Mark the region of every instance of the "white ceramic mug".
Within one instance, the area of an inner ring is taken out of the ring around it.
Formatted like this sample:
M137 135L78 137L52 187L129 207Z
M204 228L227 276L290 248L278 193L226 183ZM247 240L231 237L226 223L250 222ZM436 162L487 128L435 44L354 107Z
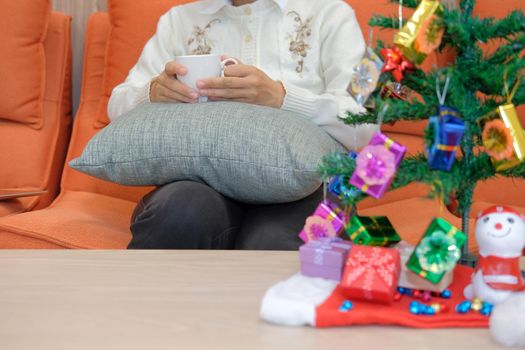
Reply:
M210 55L199 55L177 56L173 60L183 66L187 69L187 74L182 76L178 76L177 79L188 86L193 89L198 90L196 84L199 80L208 78L224 76L224 68L226 65L239 63L236 59L230 58L221 61L221 56L212 54ZM199 102L208 102L208 97L206 96L199 96Z

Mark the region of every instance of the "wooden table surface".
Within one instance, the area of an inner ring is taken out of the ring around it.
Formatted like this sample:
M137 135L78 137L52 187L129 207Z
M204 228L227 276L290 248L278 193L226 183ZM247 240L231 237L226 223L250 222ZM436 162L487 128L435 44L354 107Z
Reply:
M367 349L409 350L416 349L498 349L486 329L457 329L419 330L396 327L355 327L331 329L293 328L270 325L258 318L260 302L266 289L275 283L290 276L299 269L298 252L183 251L0 251L0 349L113 349L302 349Z

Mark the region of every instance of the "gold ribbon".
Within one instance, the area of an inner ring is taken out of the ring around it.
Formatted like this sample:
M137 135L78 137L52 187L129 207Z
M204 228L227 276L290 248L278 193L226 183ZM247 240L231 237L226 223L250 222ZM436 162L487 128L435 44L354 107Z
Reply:
M369 188L369 185L368 184L364 184L361 188L362 193L363 192L367 192Z
M509 94L508 77L508 71L509 70L505 69L504 74L504 86L507 97L507 103L511 104L514 97L517 92L519 86L521 82L521 78L519 76L511 92Z
M358 236L362 233L366 231L366 228L363 226L360 227L350 235L350 237L352 240L352 241Z
M394 144L394 141L392 139L388 138L385 141L384 145L389 151Z
M461 116L457 111L449 110L443 110L440 112L440 116L445 117L443 116L450 115L451 115L458 118L461 118Z
M459 150L460 147L458 146L446 145L442 144L438 144L437 146L437 150L449 152L451 152Z
M423 270L422 270L417 274L420 276L425 279L426 279L427 275L428 275L427 271Z

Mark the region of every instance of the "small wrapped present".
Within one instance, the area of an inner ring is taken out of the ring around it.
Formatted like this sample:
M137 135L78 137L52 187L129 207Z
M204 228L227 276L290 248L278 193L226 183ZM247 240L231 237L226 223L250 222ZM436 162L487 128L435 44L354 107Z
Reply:
M380 94L384 99L391 98L400 100L408 102L414 100L416 95L414 91L407 86L400 83L391 81L387 81L382 85Z
M429 54L433 52L440 46L444 33L444 29L440 20L439 15L442 11L442 7L439 0L422 0L420 4L410 19L394 37L394 44L400 48L406 58L417 64L421 64Z
M392 303L397 288L400 270L400 256L397 250L389 248L353 245L347 259L346 264L340 286L344 294L350 299L358 299L387 304Z
M381 198L390 186L399 165L406 151L407 148L395 142L382 133L378 132L372 138L370 142L359 154L356 160L356 168L350 180L350 183L365 193L375 198Z
M349 176L338 175L338 176L333 177L329 183L327 188L328 192L332 194L337 198L341 200L349 199L355 197L361 193L358 189L354 187L349 184Z
M429 124L426 130L433 134L433 142L427 149L429 168L436 170L450 171L455 161L457 152L460 148L461 141L465 130L465 123L460 119L458 110L445 106L439 106L439 116L434 116L429 119Z
M343 228L346 216L342 210L333 203L327 199L320 204L312 215L306 219L305 226L298 236L305 242L312 240L316 240L325 237L337 237Z
M451 270L446 272L438 284L434 284L420 277L420 276L408 269L406 265L411 255L413 254L415 247L405 242L401 241L394 247L400 252L401 264L401 271L398 284L398 287L408 288L412 289L436 292L441 292L448 288L453 281L453 271Z
M356 101L359 105L364 106L370 95L373 93L377 86L381 72L384 63L377 54L376 55L372 48L368 47L362 60L355 67L347 90L351 96L353 96Z
M435 218L428 227L424 235L407 262L407 267L416 274L434 284L438 284L442 280L446 273L454 269L461 255L461 248L466 240L466 235L442 218Z
M347 256L351 248L351 243L338 238L321 238L323 239L310 241L300 247L299 251L301 263L301 273L306 276L315 277L319 277L333 280L340 281Z
M345 230L349 237L355 244L373 246L385 246L399 242L400 238L393 226L387 217L383 216L365 217L354 215L351 218L345 229Z
M501 106L491 113L483 118L482 117L481 126L483 130L482 137L485 152L490 156L493 164L497 171L505 170L516 166L525 160L525 133L520 122L516 107L511 103Z

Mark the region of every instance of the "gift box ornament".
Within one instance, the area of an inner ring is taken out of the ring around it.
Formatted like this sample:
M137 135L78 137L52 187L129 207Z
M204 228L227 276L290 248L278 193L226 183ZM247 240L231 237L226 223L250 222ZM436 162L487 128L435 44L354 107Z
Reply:
M421 64L429 54L435 51L440 46L444 33L444 29L439 16L442 11L442 7L439 1L435 0L422 0L420 4L413 15L398 33L394 37L394 43L401 51L407 59L417 64Z
M499 107L491 113L483 118L481 122L484 151L489 155L494 166L497 171L505 170L516 166L525 160L525 133L520 122L516 108L512 103L508 103Z
M402 241L394 247L400 252L401 266L401 270L398 283L398 287L435 292L439 292L440 293L447 289L453 282L453 270L447 271L439 282L440 283L435 284L421 277L409 269L406 265L411 255L413 254L415 247L403 241Z
M336 197L341 200L347 200L351 198L355 198L357 196L362 192L357 189L349 184L349 177L347 176L339 175L332 178L328 185L327 191Z
M355 244L371 246L385 246L399 242L401 239L391 223L387 217L383 216L366 217L354 215L350 219L345 229L345 230L349 237Z
M442 218L436 218L431 223L409 259L406 266L413 272L434 284L438 284L442 280L446 273L453 270L461 256L461 248L466 240L466 235Z
M350 83L347 90L351 96L353 96L356 101L359 105L364 106L370 95L373 93L377 86L381 72L384 63L377 54L376 55L372 48L368 47L363 58L354 68Z
M397 250L389 248L353 245L346 262L343 275L340 286L344 294L350 299L357 299L387 304L392 304L397 288L400 270L400 256Z
M327 199L320 203L320 204L312 215L306 219L305 226L298 236L305 242L312 240L317 240L326 237L337 237L343 228L346 216L342 210Z
M429 123L427 130L433 137L431 145L427 147L428 163L430 168L436 170L450 171L456 159L456 154L460 147L461 141L465 131L465 124L459 116L459 112L453 108L445 106L439 106L439 116L434 116L429 119Z
M415 99L415 92L407 86L397 82L387 81L382 85L380 93L384 99L391 98L401 100L407 102L409 102Z
M313 240L306 243L299 248L299 252L301 264L301 273L306 276L313 277L319 277L333 280L340 281L347 256L351 248L351 243L337 238L323 238L319 240Z
M350 180L351 184L374 198L381 198L390 186L399 165L406 152L406 147L395 142L382 133L378 132L372 138L370 142L359 154L356 160L356 168Z

